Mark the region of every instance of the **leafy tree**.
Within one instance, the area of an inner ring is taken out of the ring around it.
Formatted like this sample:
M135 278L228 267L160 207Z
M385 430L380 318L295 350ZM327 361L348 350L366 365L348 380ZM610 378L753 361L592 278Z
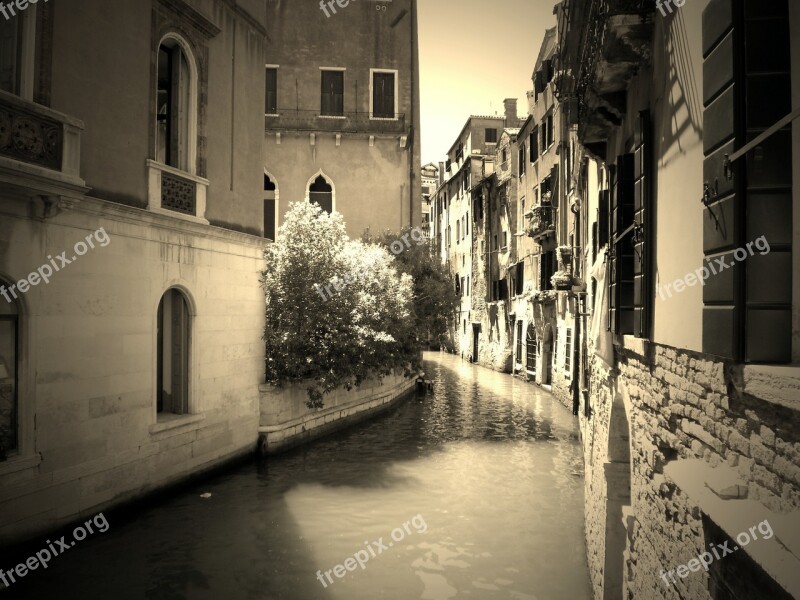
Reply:
M435 340L437 344L445 344L460 307L460 301L453 287L451 275L434 251L431 243L426 240L419 228L405 227L399 234L387 231L374 239L366 232L361 239L366 242L376 242L380 245L391 250L395 257L398 270L410 276L414 283L414 296L412 310L416 339L430 342Z
M341 214L323 212L317 204L301 202L292 205L274 243L265 250L266 267L261 275L266 295L266 381L278 385L301 381L308 384L308 407L323 407L323 395L339 387L350 389L371 377L381 377L398 368L411 369L413 364L407 343L413 290L410 276L397 272L393 259L384 248L348 239Z

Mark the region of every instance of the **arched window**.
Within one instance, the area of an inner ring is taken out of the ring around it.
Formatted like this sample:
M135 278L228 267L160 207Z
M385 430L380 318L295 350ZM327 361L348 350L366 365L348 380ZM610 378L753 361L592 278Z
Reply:
M18 450L19 446L18 390L19 364L20 315L21 311L19 304L10 291L12 285L0 280L0 333L0 460L4 460L10 452Z
M276 234L276 210L277 192L276 185L272 180L268 174L264 174L264 237L274 241Z
M537 340L535 330L533 324L528 325L526 339L526 368L529 373L535 375L536 371L537 351Z
M159 304L157 319L157 382L156 391L157 413L187 414L189 410L189 363L190 341L190 319L187 300L180 291L174 288L166 291Z
M333 188L323 175L319 175L308 188L308 197L310 202L318 204L325 212L332 213L333 209Z
M166 37L159 46L157 61L157 96L156 127L157 131L156 160L164 164L190 172L194 171L195 154L192 137L195 130L196 107L195 106L196 87L194 63L186 45L174 37Z

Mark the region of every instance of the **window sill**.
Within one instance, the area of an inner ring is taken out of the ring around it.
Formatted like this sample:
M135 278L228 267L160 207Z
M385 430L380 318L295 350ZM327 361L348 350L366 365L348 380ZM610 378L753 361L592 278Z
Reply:
M155 436L159 434L168 433L172 435L179 433L184 433L191 429L196 429L199 423L205 420L205 414L201 413L184 415L176 415L168 413L163 413L157 417L157 422L150 425L149 430L150 434Z
M36 454L32 456L11 456L6 461L0 462L0 477L6 475L17 472L38 467L42 460L40 454Z
M371 114L369 118L371 119L369 120L384 121L398 121L398 117L378 117L374 116Z
M265 113L264 117L279 117L282 116L278 113Z
M745 365L743 371L743 392L770 403L780 405L795 411L800 411L800 366L796 365Z
M321 114L317 116L319 117L317 118L328 119L334 119L345 120L347 117L343 115L325 115Z

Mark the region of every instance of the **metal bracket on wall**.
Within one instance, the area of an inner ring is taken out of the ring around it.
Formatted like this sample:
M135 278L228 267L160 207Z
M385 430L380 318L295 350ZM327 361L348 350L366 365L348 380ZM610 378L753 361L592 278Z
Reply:
M732 164L747 153L761 144L767 139L800 116L800 107L791 112L759 135L740 149L730 155L726 154L723 165L723 171L727 180L732 180L733 176L733 171Z

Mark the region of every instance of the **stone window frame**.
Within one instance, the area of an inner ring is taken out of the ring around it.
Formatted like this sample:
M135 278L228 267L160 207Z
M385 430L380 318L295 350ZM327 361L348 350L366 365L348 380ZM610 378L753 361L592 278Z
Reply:
M153 5L152 11L150 92L150 126L148 158L155 162L157 153L157 135L156 124L157 98L158 56L159 49L164 40L170 38L177 40L187 52L187 59L193 72L193 93L190 92L194 119L190 118L190 133L189 146L195 150L191 152L187 173L204 178L207 172L207 142L209 51L208 42L222 31L204 16L182 0L157 0Z
M17 353L16 362L17 377L16 381L17 447L7 455L7 459L0 463L0 483L3 476L29 469L37 468L41 461L41 455L36 452L36 438L35 421L36 407L34 371L31 367L34 359L33 350L28 342L30 338L30 310L21 293L14 303L17 313L16 322L17 326L16 333ZM18 280L0 271L0 284L8 286Z

